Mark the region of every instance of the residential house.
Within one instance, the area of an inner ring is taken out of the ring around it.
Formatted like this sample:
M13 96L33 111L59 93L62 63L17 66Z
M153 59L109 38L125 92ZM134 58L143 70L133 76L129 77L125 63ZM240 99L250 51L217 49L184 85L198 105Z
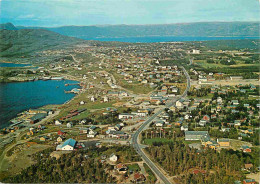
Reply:
M56 148L56 150L66 150L64 151L74 150L76 144L76 140L69 138L71 139L66 140L63 144L58 145Z
M175 104L178 109L183 109L184 107L184 105L181 101L177 101L176 104Z
M239 105L239 104L238 100L233 100L231 101L232 105L236 105L235 106Z
M247 164L245 164L244 167L246 170L251 170L249 169L253 168L253 164L251 163Z
M80 105L84 105L86 103L84 101L80 101Z
M87 134L89 129L87 128L80 128L80 133L83 134Z
M230 147L230 140L228 139L217 139L217 141L220 147Z
M67 128L72 128L73 127L73 123L72 122L68 122L67 124Z
M107 133L109 137L113 138L122 139L126 139L130 136L124 132L120 131L112 131L110 130L105 133Z
M65 139L61 136L58 136L57 141L57 142L61 142Z
M222 104L223 101L221 97L219 97L218 96L217 101L218 104Z
M206 121L207 122L211 121L210 120L210 117L208 115L204 115L202 119Z
M244 153L251 153L251 148L250 147L246 145L242 145L241 148Z
M244 179L243 182L243 184L256 184L258 183L254 180L256 179Z
M106 96L105 95L103 101L106 102L110 101L108 100L110 99Z
M55 125L62 125L62 122L58 120L55 120Z
M113 153L112 153L109 158L110 161L112 162L116 162L118 160L118 156L117 156Z
M66 134L63 130L60 130L56 133L58 133L58 135L62 136Z
M123 114L119 114L119 119L133 119L134 115L129 113L121 113Z
M165 123L163 120L157 120L159 121L155 121L154 123L156 127L163 127Z
M125 164L120 163L116 165L115 168L119 174L125 174L126 173L128 168L127 167Z
M45 141L49 138L46 136L42 136L41 138L40 136L40 141Z
M184 125L182 126L181 127L181 131L188 131L188 125Z
M253 134L253 131L250 129L248 129L244 131L244 133L249 134Z
M118 131L122 128L120 124L116 124L115 126L115 130Z
M200 127L201 126L205 126L207 122L206 120L201 119L199 122Z
M252 84L250 84L250 90L255 90L256 88L256 86Z
M87 137L92 138L94 138L96 136L97 132L93 131L95 130L89 129L89 132L87 133Z
M146 179L144 175L139 173L140 172L134 174L134 181L137 182L144 182Z

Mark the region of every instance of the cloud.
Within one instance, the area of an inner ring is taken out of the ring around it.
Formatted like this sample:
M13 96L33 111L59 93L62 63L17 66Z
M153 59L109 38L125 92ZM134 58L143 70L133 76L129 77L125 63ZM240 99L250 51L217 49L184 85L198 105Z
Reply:
M33 14L29 14L25 15L21 15L16 18L18 19L31 19L35 17L35 15Z

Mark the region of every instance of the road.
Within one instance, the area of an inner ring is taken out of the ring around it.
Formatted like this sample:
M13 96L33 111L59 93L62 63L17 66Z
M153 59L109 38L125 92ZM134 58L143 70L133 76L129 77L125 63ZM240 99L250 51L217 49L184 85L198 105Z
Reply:
M159 115L163 112L165 108L168 108L174 105L176 101L187 96L187 92L189 91L190 87L190 78L187 72L184 67L180 67L182 68L187 79L187 86L185 90L182 95L178 96L170 102L165 105L166 106L162 108L157 112L146 120L135 133L132 137L132 143L134 148L137 152L156 175L160 178L162 182L166 184L170 184L171 183L168 179L161 171L156 165L156 164L152 162L142 149L143 146L141 145L140 144L139 136L144 129Z

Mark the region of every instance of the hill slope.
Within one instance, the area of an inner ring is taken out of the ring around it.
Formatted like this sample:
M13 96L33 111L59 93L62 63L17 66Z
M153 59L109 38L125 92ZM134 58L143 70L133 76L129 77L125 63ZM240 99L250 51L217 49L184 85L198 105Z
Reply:
M19 30L11 23L6 23L4 24L0 24L0 31L1 29L12 30Z
M196 37L219 36L259 36L259 22L203 22L201 23L191 23L173 24L151 25L115 25L93 26L67 26L52 28L41 28L43 29L47 29L64 35L76 37L84 39L88 39L102 37L106 38L113 37L134 37L157 36L183 36ZM18 29L22 29L27 28L17 26ZM32 27L32 29L39 29L39 27Z
M61 35L57 33L46 30L38 29L26 29L22 30L0 30L0 57L13 57L31 54L42 50L49 49L57 47L65 47L70 45L82 43L86 41L75 38L70 37Z

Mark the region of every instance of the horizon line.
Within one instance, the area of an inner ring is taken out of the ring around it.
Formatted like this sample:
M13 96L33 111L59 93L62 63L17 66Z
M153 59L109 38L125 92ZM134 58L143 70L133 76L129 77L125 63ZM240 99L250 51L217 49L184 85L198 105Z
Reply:
M260 23L260 19L259 21L206 21L190 22L171 23L152 24L100 24L84 25L67 25L51 26L32 26L16 25L11 22L1 23L2 24L6 24L10 23L14 25L16 28L16 26L29 27L42 27L49 28L66 27L71 27L69 26L78 27L97 26L123 26L121 25L130 26L145 26L162 25L166 25L183 24L187 24L204 23L231 23L235 22L240 23L238 22L244 23L249 22L253 22L257 23L258 22Z

